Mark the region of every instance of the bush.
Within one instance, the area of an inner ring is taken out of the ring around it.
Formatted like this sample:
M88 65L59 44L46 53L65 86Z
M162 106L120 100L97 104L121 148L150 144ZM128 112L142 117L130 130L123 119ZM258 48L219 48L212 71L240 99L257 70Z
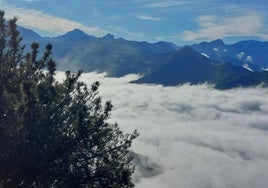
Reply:
M80 72L74 74L67 71L65 80L61 82L56 81L55 77L56 65L51 57L52 46L48 44L42 59L37 59L38 51L38 44L33 43L31 47L32 52L24 55L19 34L16 23L16 18L6 21L4 17L4 12L0 10L0 187L133 187L131 176L135 168L131 163L132 158L129 152L132 140L138 136L136 131L132 134L123 134L116 123L114 124L106 123L112 109L111 101L106 102L103 106L101 99L98 95L99 82L95 82L89 89L85 83L79 81Z

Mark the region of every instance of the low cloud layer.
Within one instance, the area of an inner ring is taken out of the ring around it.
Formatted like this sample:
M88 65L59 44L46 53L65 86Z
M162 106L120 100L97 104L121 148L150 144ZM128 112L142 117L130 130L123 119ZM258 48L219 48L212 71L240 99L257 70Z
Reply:
M137 129L141 135L134 141L133 148L135 152L149 157L153 162L161 167L162 173L153 177L139 177L135 187L140 188L148 187L161 188L165 187L170 188L176 187L189 188L239 188L266 187L268 183L268 113L268 90L261 87L220 91L206 85L171 87L129 84L128 81L138 78L134 75L129 75L123 78L105 78L103 74L90 73L82 75L82 80L88 83L98 79L101 83L100 94L104 100L111 100L114 106L111 121L117 121L123 131L130 132Z

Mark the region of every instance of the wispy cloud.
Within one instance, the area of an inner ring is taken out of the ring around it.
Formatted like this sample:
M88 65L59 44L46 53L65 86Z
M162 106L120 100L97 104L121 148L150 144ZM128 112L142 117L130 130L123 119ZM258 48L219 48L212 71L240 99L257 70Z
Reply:
M16 0L18 1L27 2L32 2L43 1L45 0Z
M134 32L127 29L123 27L119 26L110 26L109 29L111 31L114 33L117 33L120 37L124 37L131 40L140 40L144 37L144 33L140 32Z
M179 5L180 5L184 2L180 1L176 1L166 0L165 1L161 1L148 4L144 7L149 8L166 8L173 7Z
M43 12L32 9L19 8L15 7L7 6L5 8L7 17L14 17L14 16L19 18L18 23L23 26L30 27L28 28L36 29L45 33L49 33L52 35L57 35L62 34L71 30L75 28L78 28L84 31L89 34L97 36L101 36L108 32L103 29L98 27L90 27L83 24L79 22L74 21L63 18L58 17L43 13Z
M183 39L187 41L191 41L209 39L214 39L228 37L232 36L247 37L254 37L252 36L258 37L262 39L268 39L267 29L264 22L265 22L264 15L260 14L261 13L251 11L251 12L242 13L237 16L225 16L207 15L199 16L196 20L198 25L198 29L194 30L195 31L187 30L182 32Z
M156 17L145 15L137 15L136 17L139 19L143 20L154 21L160 21L164 20L164 19Z
M188 5L192 7L201 6L208 6L212 4L218 4L223 2L226 3L226 1L218 0L216 3L215 0L194 0L190 1L184 0L164 0L160 1L157 1L149 3L143 6L146 8L160 9L163 8L163 9L168 8L177 8L181 6Z
M153 38L157 41L177 41L182 39L182 35L180 34L175 34L173 35L158 36L156 36Z

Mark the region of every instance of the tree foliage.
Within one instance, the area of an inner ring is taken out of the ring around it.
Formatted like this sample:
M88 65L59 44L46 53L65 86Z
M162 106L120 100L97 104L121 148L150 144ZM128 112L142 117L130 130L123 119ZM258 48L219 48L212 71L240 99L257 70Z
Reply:
M0 187L133 187L131 176L134 169L131 163L132 158L129 152L132 140L138 135L136 131L132 134L123 134L117 124L106 123L113 106L110 101L103 104L98 94L99 82L95 82L91 87L79 81L80 72L75 74L67 71L63 82L58 82L55 78L56 65L51 57L52 46L48 44L42 57L38 59L38 44L33 43L31 47L32 51L25 56L16 24L16 18L7 21L4 16L4 12L0 10Z

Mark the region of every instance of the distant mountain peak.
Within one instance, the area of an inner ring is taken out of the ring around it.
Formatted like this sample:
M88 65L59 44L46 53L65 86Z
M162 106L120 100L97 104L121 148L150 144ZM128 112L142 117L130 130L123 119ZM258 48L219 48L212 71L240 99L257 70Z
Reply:
M71 35L69 34L76 35L88 35L86 33L81 30L77 28L73 29L73 30L68 32L67 34L68 34Z
M114 35L113 35L109 33L110 34L106 34L106 35L102 37L102 39L109 40L114 40Z
M41 40L39 39L43 38L37 33L30 29L27 29L21 26L18 26L18 30L19 30L21 36L30 38L35 39Z
M88 37L90 36L83 31L79 29L76 28L74 29L71 31L70 31L60 37L69 38L79 38Z
M189 46L185 46L180 49L178 50L177 51L175 55L178 56L178 55L180 56L189 57L200 56L202 55L191 47Z
M210 42L210 44L222 46L223 45L225 45L224 41L221 39L217 39L215 40Z

